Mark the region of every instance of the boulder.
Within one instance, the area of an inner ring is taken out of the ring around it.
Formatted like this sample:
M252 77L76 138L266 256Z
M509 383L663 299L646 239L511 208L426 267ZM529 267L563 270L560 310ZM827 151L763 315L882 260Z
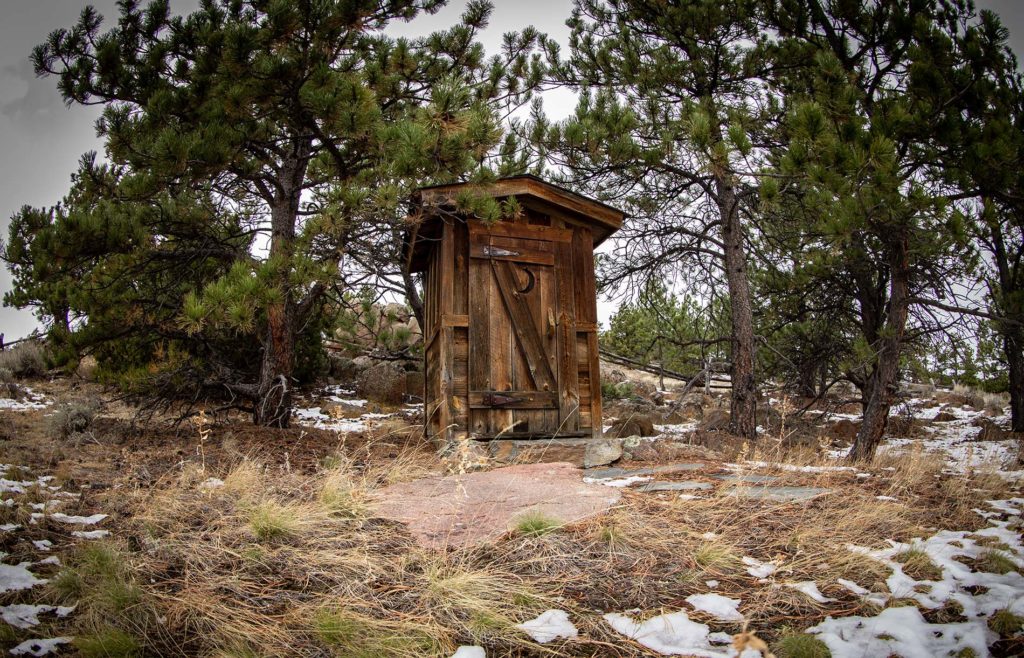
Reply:
M956 420L957 416L946 411L941 411L932 419L934 423L935 422L950 422Z
M366 399L386 404L398 405L403 402L406 389L406 383L405 372L399 367L390 363L379 363L360 372L356 380L356 393Z
M627 379L626 375L621 370L613 369L609 371L603 372L601 377L602 383L618 384L626 381Z
M657 387L653 384L645 381L635 380L631 380L630 383L632 391L632 396L653 401L657 393Z
M728 429L730 418L729 412L723 409L711 409L704 413L701 428L706 431L720 431Z
M835 440L852 443L859 432L861 424L859 421L854 421L847 419L841 419L833 424L827 433Z
M622 441L617 439L595 439L590 441L586 445L584 455L583 464L585 468L607 465L621 458L623 454L623 450Z
M409 371L405 373L405 394L415 401L421 401L424 399L425 387L425 377L423 371Z
M339 354L332 353L328 355L329 367L329 376L343 382L350 382L354 380L360 369L355 366L354 360Z
M980 418L974 421L973 425L982 429L974 440L978 441L1001 441L1013 438L1013 433L1007 431L987 418Z
M630 415L617 419L608 432L608 436L615 438L623 438L633 436L654 436L656 432L651 417L646 414L630 414Z

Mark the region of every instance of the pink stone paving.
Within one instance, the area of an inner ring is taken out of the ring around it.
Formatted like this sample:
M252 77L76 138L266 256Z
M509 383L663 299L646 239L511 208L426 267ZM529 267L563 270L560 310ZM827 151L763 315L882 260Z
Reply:
M495 539L506 533L523 514L536 512L564 523L575 522L600 513L617 503L622 495L619 490L599 485L582 483L582 470L568 463L544 463L512 466L484 472L429 478L393 485L377 492L373 506L377 516L405 523L420 544L432 548L472 546Z

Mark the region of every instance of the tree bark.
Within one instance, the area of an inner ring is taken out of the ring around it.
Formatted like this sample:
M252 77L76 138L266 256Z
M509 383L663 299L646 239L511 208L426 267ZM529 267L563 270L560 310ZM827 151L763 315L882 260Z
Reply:
M851 461L865 461L871 459L886 430L890 411L898 386L899 363L909 307L909 280L910 272L907 237L900 237L894 244L893 254L890 260L890 285L885 324L876 342L874 365L865 378L862 390L865 402L861 427L848 456Z
M262 343L263 351L254 406L254 423L258 425L283 428L289 425L292 408L292 377L295 359L296 325L296 303L290 277L295 246L296 228L301 193L307 165L308 145L298 144L281 165L279 187L271 207L271 238L269 259L279 267L278 277L279 298L266 309L267 323Z
M756 440L756 398L757 392L754 377L754 362L755 342L750 291L743 232L739 215L738 201L733 183L727 175L716 175L715 179L717 203L721 218L721 238L724 245L724 262L730 299L731 324L732 334L730 433L752 441Z
M1024 332L1019 327L1004 330L1003 341L1005 356L1008 362L1008 372L1011 415L1011 431L1016 432L1024 432Z

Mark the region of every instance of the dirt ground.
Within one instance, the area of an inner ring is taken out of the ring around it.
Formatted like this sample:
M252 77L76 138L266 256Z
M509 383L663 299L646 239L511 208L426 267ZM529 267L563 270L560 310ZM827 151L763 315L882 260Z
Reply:
M241 414L178 421L168 414L139 421L132 409L95 385L58 380L30 382L42 408L0 408L0 462L5 464L0 546L13 588L0 593L0 647L43 651L32 641L66 639L51 646L55 652L91 656L451 656L461 647L481 646L488 656L626 656L671 655L822 656L856 650L831 623L837 619L881 620L914 613L936 655L1018 655L1024 651L1020 623L1024 608L1024 548L1020 543L1020 478L1010 465L977 461L984 447L932 449L952 429L926 418L872 463L851 468L838 462L839 441L790 449L785 422L740 462L735 450L718 452L706 432L700 443L686 449L688 429L664 438L682 446L669 459L615 464L627 472L587 478L622 491L621 501L603 515L568 525L555 518L514 519L504 537L478 546L442 549L422 547L402 524L374 515L374 492L396 483L459 471L459 462L443 458L416 431L417 411L411 408L380 409L342 422L325 412L338 390L302 400L311 411L287 430L256 428ZM86 431L62 432L55 416L71 400L105 400ZM810 488L824 492L805 499L757 497L764 480L782 490ZM555 637L532 633L528 622L554 609L571 622L548 627ZM868 646L898 655L910 640L879 631ZM836 417L803 426L802 433L825 438ZM631 470L682 465L678 470L630 476ZM38 617L38 624L9 623L27 610ZM896 572L910 579L907 591L894 591ZM643 490L653 483L689 488ZM696 635L680 636L681 618ZM57 606L76 607L62 618Z

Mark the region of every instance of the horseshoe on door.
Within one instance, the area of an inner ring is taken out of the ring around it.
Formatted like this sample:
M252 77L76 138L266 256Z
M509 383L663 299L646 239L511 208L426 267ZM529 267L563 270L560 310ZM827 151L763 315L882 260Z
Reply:
M526 294L530 292L535 286L536 281L535 276L527 267L520 268L525 272L528 278L526 285L520 289L516 289L516 292L520 294Z

